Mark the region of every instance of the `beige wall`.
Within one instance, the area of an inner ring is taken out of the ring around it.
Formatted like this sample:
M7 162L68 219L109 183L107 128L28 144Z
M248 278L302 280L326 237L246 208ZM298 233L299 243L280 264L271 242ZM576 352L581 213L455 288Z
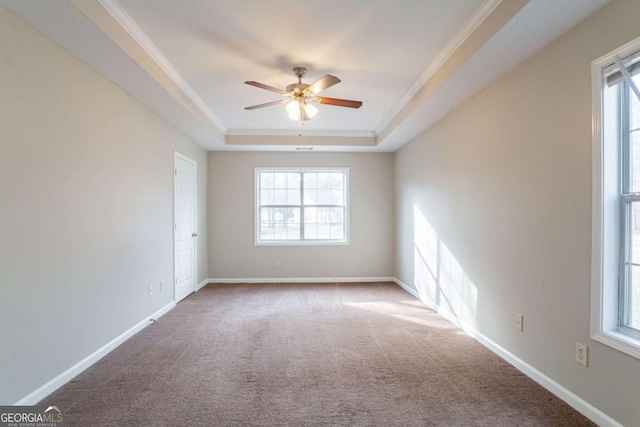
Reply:
M118 88L75 59L0 6L0 372L0 404L13 404L172 301L173 253L173 158L175 149L198 162L199 199L206 200L206 152ZM200 282L207 277L206 202L198 208L200 241L198 266ZM147 283L154 283L154 296L148 296ZM167 285L162 293L159 289L160 279Z
M397 264L396 275L485 336L624 425L639 425L640 361L590 340L591 168L591 61L640 35L640 1L618 1L612 3L467 102L398 152L395 163ZM586 369L574 362L574 343L578 341L589 345L590 366ZM524 314L524 333L513 328L515 312Z
M390 277L393 272L394 240L393 235L393 155L385 153L311 153L209 152L209 275L215 279L297 278ZM254 168L260 166L324 166L349 167L350 187L350 244L339 246L285 246L271 247L254 245ZM274 261L277 257L281 263L280 268L274 268Z

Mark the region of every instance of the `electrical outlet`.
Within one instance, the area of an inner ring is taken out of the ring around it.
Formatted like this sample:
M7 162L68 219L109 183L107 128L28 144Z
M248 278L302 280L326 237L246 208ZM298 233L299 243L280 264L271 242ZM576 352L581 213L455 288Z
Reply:
M575 361L580 364L586 367L588 366L588 347L585 345L578 342L576 342L575 345Z
M278 268L279 266L280 268L280 261L279 259L275 259L274 262L274 267Z
M151 283L149 283L148 288L149 296L152 296L153 292L153 287Z
M162 292L164 288L164 281L162 280L160 280L159 285L160 291Z
M520 331L523 331L523 315L516 313L515 316L515 328Z

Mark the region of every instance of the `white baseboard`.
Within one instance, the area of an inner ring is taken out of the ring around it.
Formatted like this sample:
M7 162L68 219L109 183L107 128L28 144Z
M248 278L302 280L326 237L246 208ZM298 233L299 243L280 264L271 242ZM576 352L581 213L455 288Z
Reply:
M135 334L149 325L152 320L156 320L176 306L175 302L171 302L129 329L85 358L18 401L13 405L20 406L34 405L58 389L101 359L106 355Z
M196 292L200 290L203 287L210 283L210 279L206 279L199 284L198 284L196 288Z
M443 309L433 302L422 298L416 290L394 277L394 282L406 291L429 307L457 326L497 355L572 407L595 423L599 426L623 427L623 425L570 391L555 381L525 362L478 331L473 327L461 321L448 311Z
M208 279L207 283L213 283L217 284L226 283L232 284L241 283L253 284L266 283L342 283L365 282L394 282L397 280L393 277L332 277L310 278L305 278L214 278Z

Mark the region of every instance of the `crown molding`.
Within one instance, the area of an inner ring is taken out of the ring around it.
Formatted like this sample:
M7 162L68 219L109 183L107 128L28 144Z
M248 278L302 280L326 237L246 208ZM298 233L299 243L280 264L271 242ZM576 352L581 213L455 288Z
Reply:
M210 121L219 129L221 133L226 134L226 127L197 94L184 78L161 52L131 17L116 0L96 0L116 21L132 38L144 51L166 74L177 86Z
M376 136L382 134L387 127L393 120L420 91L425 84L446 62L491 14L504 0L486 0L483 4L475 10L473 14L447 43L423 72L417 80L381 122L375 132Z

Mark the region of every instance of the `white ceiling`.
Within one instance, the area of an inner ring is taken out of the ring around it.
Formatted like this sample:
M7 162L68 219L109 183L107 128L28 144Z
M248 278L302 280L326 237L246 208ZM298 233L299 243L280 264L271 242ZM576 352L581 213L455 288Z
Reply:
M0 0L1 4L31 23L35 28L145 104L209 150L292 150L302 146L313 146L315 150L394 151L429 127L452 109L602 6L608 0L503 0L321 0L315 1L269 0L61 0L44 2L37 0ZM302 82L310 83L330 73L343 81L321 93L329 97L364 101L360 110L319 104L317 117L302 124L289 120L282 105L247 112L244 107L280 99L281 95L243 84L248 79L283 89L297 80L290 69L302 65L309 70Z

